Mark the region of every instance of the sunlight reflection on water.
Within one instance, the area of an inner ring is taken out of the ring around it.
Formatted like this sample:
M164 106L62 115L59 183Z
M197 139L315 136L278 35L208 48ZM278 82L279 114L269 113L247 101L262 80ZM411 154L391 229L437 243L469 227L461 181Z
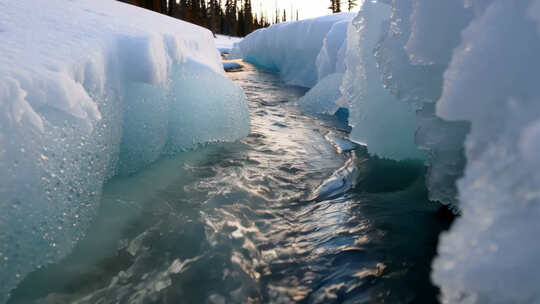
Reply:
M243 70L228 75L244 88L250 107L252 132L248 137L237 143L217 143L171 158L164 159L136 175L113 179L105 188L100 215L88 235L64 261L31 274L14 293L11 303L288 303L370 303L376 298L394 303L409 303L418 293L410 287L428 283L407 274L417 251L407 252L404 248L421 245L426 238L423 225L409 226L408 220L421 219L429 225L426 214L433 211L423 196L412 193L384 195L366 193L362 190L354 190L356 178L361 178L367 156L359 151L357 159L349 152L339 153L333 145L346 135L331 125L300 114L292 103L306 90L283 85L275 74L259 71L246 63ZM395 222L405 240L392 239ZM420 200L424 207L409 211L411 204ZM393 211L383 208L392 204Z

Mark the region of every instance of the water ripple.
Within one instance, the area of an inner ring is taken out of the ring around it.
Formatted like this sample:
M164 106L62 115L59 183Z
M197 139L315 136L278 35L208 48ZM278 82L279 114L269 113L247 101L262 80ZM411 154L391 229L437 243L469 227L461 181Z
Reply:
M243 70L229 75L232 79L243 87L248 98L252 121L251 134L239 143L215 144L162 161L134 176L114 179L105 189L100 215L85 240L79 243L71 255L61 263L33 273L14 293L11 303L292 303L371 303L376 302L409 303L417 294L407 288L413 270L415 254L406 250L412 239L423 234L402 221L394 228L396 218L426 220L421 210L413 213L407 208L416 198L403 194L368 194L356 185L359 178L364 183L369 160L362 152L350 152L357 146L344 140L345 136L337 122L325 122L302 115L294 106L294 101L304 93L304 89L284 86L275 74L256 70L246 63ZM387 240L393 231L400 229L402 235L411 230L408 241ZM388 288L400 284L405 288Z

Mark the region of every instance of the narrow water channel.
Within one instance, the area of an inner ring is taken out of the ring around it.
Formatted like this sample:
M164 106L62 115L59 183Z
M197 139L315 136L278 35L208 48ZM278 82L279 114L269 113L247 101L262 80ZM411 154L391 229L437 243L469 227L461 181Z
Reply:
M397 163L368 157L363 149L344 151L338 147L347 127L334 117L311 117L300 114L294 102L305 93L303 89L285 86L275 74L262 71L244 63L244 70L227 74L245 90L251 114L251 134L237 143L215 143L175 157L163 159L134 176L114 178L105 186L100 214L86 238L77 244L72 254L59 264L47 266L33 273L14 291L10 303L356 303L436 303L437 289L430 284L429 269L439 233L450 224L436 203L428 202L422 180L425 167L421 164L407 162Z

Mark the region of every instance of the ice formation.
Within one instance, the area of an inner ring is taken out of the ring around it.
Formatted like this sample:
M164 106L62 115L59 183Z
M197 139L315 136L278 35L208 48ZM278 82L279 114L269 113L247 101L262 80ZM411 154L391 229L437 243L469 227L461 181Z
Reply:
M352 25L354 29L349 32L346 63L347 68L342 85L343 98L340 102L348 107L350 114L349 121L353 128L350 136L352 140L366 144L370 153L383 157L397 160L410 159L423 159L423 154L415 144L414 137L416 126L415 110L410 104L401 102L386 89L381 81L382 76L378 68L376 59L373 55L376 46L382 34L382 23L390 18L391 12L391 7L384 4L375 4L368 2L364 6Z
M348 29L351 22L351 18L346 18L335 23L327 34L323 41L323 45L317 56L316 61L318 80L319 81L325 77L333 73L345 73L345 58L347 46L347 41L346 41Z
M316 86L311 89L303 96L298 100L298 104L304 112L314 114L318 113L333 114L340 108L336 102L341 96L340 88L343 80L343 73L334 73L325 77L318 82Z
M540 275L536 270L540 254L537 235L540 230L540 198L539 194L540 176L538 169L540 162L539 146L540 140L540 91L535 74L540 68L540 1L506 1L496 0L473 5L477 16L462 33L462 39L452 58L449 68L445 71L443 94L437 105L437 114L446 119L471 121L471 131L465 143L467 163L463 178L458 182L460 207L463 215L454 224L451 231L442 238L439 248L439 257L434 264L433 280L441 286L444 297L451 303L538 303L540 299L538 287ZM487 7L482 6L491 2Z
M450 231L442 237L432 276L434 282L441 287L443 303L536 303L540 297L536 284L540 278L531 265L537 264L540 250L534 237L540 229L537 219L539 215L537 190L540 178L537 173L540 113L536 104L540 91L535 83L534 71L538 70L540 45L540 0L519 1L491 0L479 1L389 0L380 2L366 1L353 25L358 31L349 31L347 69L342 89L353 94L343 96L350 106L352 124L357 128L358 114L390 118L385 110L366 104L359 97L371 91L378 81L400 102L413 107L416 124L415 143L426 152L429 166L428 187L432 199L459 206L461 214ZM377 64L378 75L362 74L370 62L361 60L365 53L371 53ZM381 29L375 45L362 40ZM346 83L351 74L361 81ZM387 139L394 140L401 132L396 132ZM390 7L393 11L389 19L385 20ZM362 87L362 78L368 83L368 87ZM360 43L354 46L354 39L360 39ZM374 124L364 124L366 130Z
M426 151L429 168L427 182L430 199L452 205L455 210L457 203L457 191L454 183L462 174L465 163L463 152L463 141L468 131L469 124L462 121L451 122L442 120L435 115L435 105L440 96L442 88L442 75L447 66L453 50L459 41L460 33L472 17L471 11L460 1L389 1L392 5L393 11L390 20L383 23L384 33L374 52L384 84L399 100L412 105L416 110L417 127L415 140L418 147Z
M96 0L67 1L55 0L40 4L30 1L2 1L0 5L0 135L0 272L0 304L6 300L11 289L31 271L65 256L82 236L96 212L103 183L115 174L129 174L155 161L160 155L182 151L206 142L234 140L249 134L249 116L243 92L226 77L211 33L205 29L116 1Z
M234 52L241 54L244 60L264 68L278 72L283 80L288 84L311 88L321 79L332 73L343 72L343 56L338 56L338 52L344 53L345 49L343 45L346 35L347 25L355 16L351 13L341 13L322 17L293 22L279 23L266 28L255 31L246 37L238 44L239 50Z

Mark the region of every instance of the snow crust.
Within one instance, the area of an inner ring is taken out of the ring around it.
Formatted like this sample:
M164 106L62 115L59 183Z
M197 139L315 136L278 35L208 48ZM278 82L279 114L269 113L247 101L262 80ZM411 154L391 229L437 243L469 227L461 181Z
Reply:
M311 88L316 85L318 81L330 74L338 72L344 73L343 56L338 56L338 53L344 54L345 49L343 45L346 37L347 23L354 19L355 13L340 13L327 16L299 21L279 23L266 28L260 29L246 36L238 45L239 50L232 52L238 55L241 54L244 60L269 70L279 72L281 77L287 84Z
M57 261L68 253L84 233L98 209L103 183L116 174L130 174L151 163L164 154L173 154L206 142L235 140L249 134L249 116L243 92L226 77L211 33L205 29L116 1L96 0L67 1L53 0L40 4L30 1L1 1L0 6L0 136L0 273L0 303L6 301L10 291L27 274L35 269Z

